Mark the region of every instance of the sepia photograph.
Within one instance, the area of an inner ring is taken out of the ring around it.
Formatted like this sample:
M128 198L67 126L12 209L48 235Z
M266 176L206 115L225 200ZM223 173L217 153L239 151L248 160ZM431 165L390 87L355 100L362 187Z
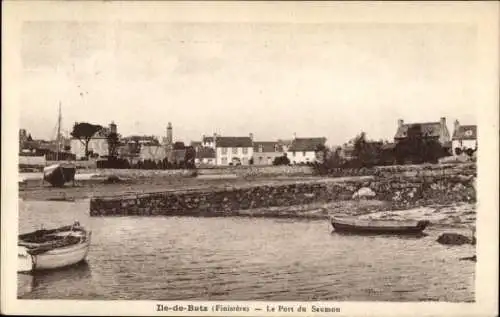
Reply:
M3 88L9 91L2 108L2 254L10 258L2 263L2 313L9 304L12 312L23 312L33 302L31 313L61 312L53 300L75 307L79 303L100 313L101 302L122 305L115 313L154 315L385 315L397 313L393 308L370 310L370 302L393 305L450 304L455 315L494 316L497 308L498 252L498 136L498 27L498 3L422 2L381 3L307 2L161 2L107 1L43 2L5 1L2 28L8 30L2 49ZM406 305L400 316L426 312ZM129 301L148 305L127 307Z

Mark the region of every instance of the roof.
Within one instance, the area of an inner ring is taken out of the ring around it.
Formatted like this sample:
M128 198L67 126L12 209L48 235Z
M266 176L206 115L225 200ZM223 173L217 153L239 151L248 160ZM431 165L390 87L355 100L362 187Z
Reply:
M381 147L383 151L384 150L391 150L395 148L395 143L383 143Z
M209 143L213 142L213 137L211 136L209 137L203 137L203 143Z
M200 147L202 144L202 142L198 141L191 141L191 146L196 147Z
M323 145L324 147L326 140L326 138L297 138L292 141L291 147L290 145L289 151L316 151L316 150L319 145Z
M201 158L199 159L206 158L215 158L215 150L212 148L206 147L205 147L198 149L198 150L196 154L196 158Z
M253 145L254 151L259 152L259 149L262 148L262 152L271 152L282 151L282 145L279 143L275 141L257 141L253 143ZM277 147L277 151L276 149Z
M459 139L460 140L476 140L477 138L477 126L475 125L460 125L457 130L454 131L453 138L451 139L455 140Z
M217 137L216 142L216 147L223 147L221 148L228 147L252 147L252 139L249 137Z
M398 129L396 133L395 138L405 138L407 137L408 129L411 128L416 128L420 127L423 136L434 137L440 137L441 135L441 123L439 122L428 122L424 123L419 123L403 124L402 126L398 127Z

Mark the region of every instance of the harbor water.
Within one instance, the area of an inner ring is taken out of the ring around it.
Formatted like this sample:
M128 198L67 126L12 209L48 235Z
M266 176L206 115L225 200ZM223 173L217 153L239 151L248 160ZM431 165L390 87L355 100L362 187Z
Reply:
M444 231L458 232L444 227L432 227L427 230L428 235L422 238L377 236L360 236L335 234L327 220L298 220L238 218L152 217L89 217L89 200L72 202L19 201L19 232L23 233L37 229L43 224L45 228L73 223L76 219L92 231L92 245L85 263L65 269L33 275L18 274L18 295L19 299L172 300L254 300L297 301L331 300L336 301L446 301L453 302L474 301L474 278L475 262L458 260L476 253L473 246L442 246L435 239Z

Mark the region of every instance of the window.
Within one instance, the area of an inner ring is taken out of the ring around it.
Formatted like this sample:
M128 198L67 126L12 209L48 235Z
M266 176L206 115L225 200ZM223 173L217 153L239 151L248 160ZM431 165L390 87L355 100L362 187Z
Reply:
M243 152L243 154L248 154L248 148L244 147L242 150Z
M261 145L259 145L259 152L262 153L263 151L263 146Z
M277 152L279 151L278 145L276 143L274 146L274 151Z
M238 148L234 147L236 148L232 148L232 153L234 154L238 154Z
M293 156L296 156L296 152L294 150L292 153Z
M227 148L222 148L221 151L222 155L227 155Z
M227 157L226 159L225 157L221 159L221 164L223 165L227 165Z
M303 151L303 156L306 156L306 151Z

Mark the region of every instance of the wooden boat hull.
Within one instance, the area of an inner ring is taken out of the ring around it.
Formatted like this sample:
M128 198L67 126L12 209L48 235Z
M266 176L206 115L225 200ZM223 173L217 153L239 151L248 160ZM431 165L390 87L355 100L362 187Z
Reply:
M34 243L20 241L18 244L18 272L30 272L44 270L50 270L70 266L85 260L88 253L91 241L91 232L83 230L77 232L80 234L81 242L63 246L57 246L50 249L43 250L43 243L37 244L41 246L33 250ZM44 230L31 233L32 236ZM45 230L48 232L52 232L56 230ZM54 233L65 233L65 231L56 232ZM19 237L26 236L28 235L22 235Z
M75 180L76 167L70 164L54 164L44 168L43 175L43 180L49 182L53 186L61 187L66 183Z
M27 252L26 247L19 246L18 255L18 272L27 272L43 270L49 270L73 265L85 260L89 249L90 242L85 243L65 248L58 249L37 255L32 255Z
M420 221L413 224L400 225L392 223L379 221L377 222L371 222L367 221L363 222L357 221L350 221L334 219L331 219L332 226L336 232L350 233L365 234L375 234L398 235L417 235L422 233L428 225L428 221Z

